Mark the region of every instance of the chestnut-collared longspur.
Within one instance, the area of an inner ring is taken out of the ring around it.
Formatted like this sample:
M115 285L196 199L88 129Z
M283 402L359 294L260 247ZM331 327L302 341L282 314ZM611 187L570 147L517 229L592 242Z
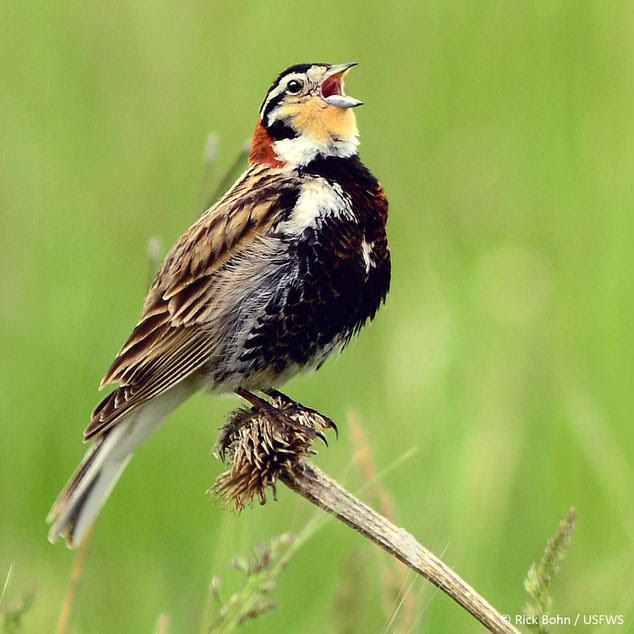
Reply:
M390 261L386 233L388 204L382 187L357 156L358 134L354 108L362 103L344 93L344 76L354 64L313 63L292 66L278 76L266 95L253 138L248 168L229 190L186 231L168 253L148 293L140 320L100 383L119 385L98 404L83 437L94 442L49 513L51 541L65 535L70 546L77 545L90 527L136 448L162 423L168 414L195 392L203 388L216 393L234 392L257 403L256 391L270 392L302 371L318 368L333 353L341 350L376 312L386 297L390 281Z

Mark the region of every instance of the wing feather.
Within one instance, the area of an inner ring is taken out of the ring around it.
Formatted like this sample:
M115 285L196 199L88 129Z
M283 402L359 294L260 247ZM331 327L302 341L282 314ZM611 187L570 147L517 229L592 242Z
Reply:
M86 439L98 436L118 422L133 409L170 388L202 367L210 357L215 340L205 327L205 319L218 299L213 290L216 273L222 266L290 213L297 195L297 181L279 170L264 166L257 166L248 169L224 197L187 230L167 255L147 297L141 318L101 382L100 387L113 383L120 384L94 410L91 422L83 434Z

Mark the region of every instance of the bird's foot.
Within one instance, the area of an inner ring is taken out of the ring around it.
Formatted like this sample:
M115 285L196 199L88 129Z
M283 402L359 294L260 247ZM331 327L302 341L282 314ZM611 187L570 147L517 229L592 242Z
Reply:
M240 407L231 413L228 420L221 430L214 451L215 455L231 467L218 478L213 490L223 498L233 501L238 511L256 497L264 504L269 488L275 493L275 484L280 479L293 479L301 462L316 454L313 446L317 437L327 445L326 431L331 428L336 430L334 423L313 409L307 408L278 392L272 391L267 393L270 401L240 387L234 392L250 403L252 407Z
M320 426L326 429L332 429L335 433L337 440L339 436L338 428L334 421L328 417L314 409L306 406L276 389L270 389L263 392L272 398L275 403L277 403L279 408L292 414L302 416L308 416L312 421L319 420Z
M281 429L288 428L319 439L328 447L328 440L323 430L331 428L336 431L336 427L332 421L315 410L307 408L279 392L272 390L265 393L272 398L270 402L243 388L237 388L236 393L253 405L254 409L262 413L278 425Z

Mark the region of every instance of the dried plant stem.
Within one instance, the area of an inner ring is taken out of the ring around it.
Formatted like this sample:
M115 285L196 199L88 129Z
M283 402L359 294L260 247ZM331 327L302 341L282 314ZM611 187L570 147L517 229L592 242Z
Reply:
M244 162L249 154L251 145L248 139L243 145L239 152L220 179L215 189L203 208L204 210L210 207L218 201L223 194L229 187L240 172Z
M55 632L58 634L65 634L69 631L69 627L75 598L77 590L83 571L84 564L90 540L90 531L84 539L76 555L59 618Z
M334 516L375 543L436 586L460 605L491 632L502 634L519 634L518 630L504 620L503 616L441 560L423 546L409 533L391 522L356 498L338 483L305 459L301 459L292 471L281 474L281 479L288 487L320 508Z
M157 625L156 634L168 634L169 626L169 616L165 613L159 614Z
M325 431L336 427L332 421L315 410L307 408L283 395L277 394L266 407L259 405L234 411L220 433L214 453L231 467L218 477L211 490L222 499L231 500L239 511L256 498L265 503L267 490L279 480L319 508L333 515L381 547L389 554L432 583L455 601L490 631L499 634L520 634L517 630L482 597L436 556L425 548L409 533L363 503L312 464L308 459L316 453L310 447L316 438L323 438Z

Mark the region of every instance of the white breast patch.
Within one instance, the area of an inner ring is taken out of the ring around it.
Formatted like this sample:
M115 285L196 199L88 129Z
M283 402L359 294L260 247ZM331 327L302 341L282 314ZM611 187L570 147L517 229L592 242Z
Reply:
M347 217L351 220L355 220L348 198L339 185L330 183L322 178L308 180L303 184L301 192L288 220L280 224L279 229L286 233L301 233L307 228L315 224L317 220L331 215Z

